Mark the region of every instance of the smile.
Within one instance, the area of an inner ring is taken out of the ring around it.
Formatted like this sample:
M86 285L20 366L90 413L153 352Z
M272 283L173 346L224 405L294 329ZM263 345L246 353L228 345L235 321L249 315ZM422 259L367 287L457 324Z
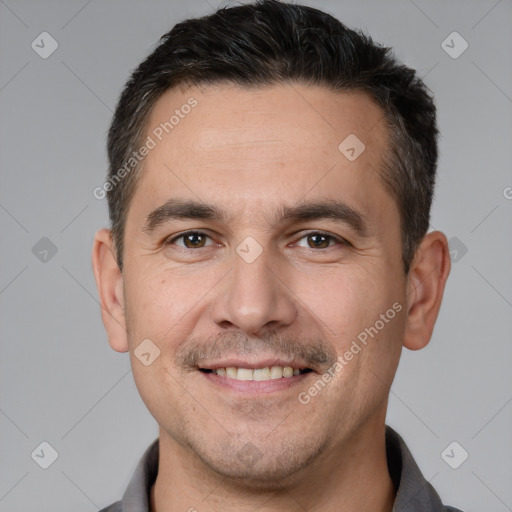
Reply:
M200 368L200 371L207 373L212 373L216 375L230 379L242 381L265 381L290 378L313 371L308 368L293 368L290 366L276 366L257 368L246 368L229 366L212 369Z

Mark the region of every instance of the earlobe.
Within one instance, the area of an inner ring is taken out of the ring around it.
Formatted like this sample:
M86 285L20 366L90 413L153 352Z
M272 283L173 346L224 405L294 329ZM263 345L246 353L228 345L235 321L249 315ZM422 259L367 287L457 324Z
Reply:
M115 251L110 230L101 228L95 235L92 253L92 261L93 269L100 300L102 319L107 332L110 346L117 352L125 352L129 350L126 327L124 304L123 277L116 260Z
M447 239L445 235L438 231L433 231L424 237L417 250L409 271L407 294L407 314L403 345L410 350L418 350L426 346L430 340L439 311L441 305L445 284L450 271L451 264Z

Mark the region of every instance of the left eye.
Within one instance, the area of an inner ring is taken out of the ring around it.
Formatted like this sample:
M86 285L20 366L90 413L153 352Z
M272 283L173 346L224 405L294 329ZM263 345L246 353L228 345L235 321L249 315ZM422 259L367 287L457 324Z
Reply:
M340 240L331 235L325 233L319 232L312 232L303 236L300 240L306 240L307 246L308 248L319 249L323 249L328 248L332 245L331 242L335 242L342 243L342 240ZM302 247L306 247L305 245L297 244Z

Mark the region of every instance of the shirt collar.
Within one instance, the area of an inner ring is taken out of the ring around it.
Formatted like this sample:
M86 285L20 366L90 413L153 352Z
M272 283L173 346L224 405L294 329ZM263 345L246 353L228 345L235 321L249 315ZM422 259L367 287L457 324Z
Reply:
M388 426L386 426L386 446L388 469L397 489L395 500L392 512L411 512L415 511L428 512L443 512L447 510L443 505L439 496L432 486L424 477L414 459L411 453L401 436Z
M389 472L397 490L395 501L392 512L441 512L450 511L457 512L456 509L444 507L438 495L432 486L423 476L412 455L402 438L390 427L386 425L386 449ZM122 499L120 512L149 512L149 496L151 488L156 479L158 470L159 450L159 441L157 438L147 449L139 462L124 494Z
M122 506L120 512L150 512L149 500L149 496L151 488L156 479L158 471L159 453L159 439L157 438L146 450L140 460L130 481L122 498Z

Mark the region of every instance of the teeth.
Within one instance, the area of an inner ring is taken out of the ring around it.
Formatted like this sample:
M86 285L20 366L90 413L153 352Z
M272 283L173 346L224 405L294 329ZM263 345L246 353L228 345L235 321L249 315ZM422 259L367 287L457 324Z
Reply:
M270 380L270 371L268 367L265 367L265 368L253 370L253 376L254 380L258 381L265 380Z
M255 369L239 368L233 367L219 368L214 371L217 375L233 379L245 381L263 381L284 378L289 378L300 374L300 370L288 366L286 367L274 366L270 368L268 367Z
M283 377L292 377L293 375L293 369L290 367L284 367L283 370Z
M229 378L237 379L237 368L233 367L227 367L226 370L226 376Z
M254 380L254 371L251 369L239 368L237 372L237 380L241 380L245 381Z
M282 367L274 366L270 368L270 377L271 379L275 379L282 378L283 376L283 371Z

